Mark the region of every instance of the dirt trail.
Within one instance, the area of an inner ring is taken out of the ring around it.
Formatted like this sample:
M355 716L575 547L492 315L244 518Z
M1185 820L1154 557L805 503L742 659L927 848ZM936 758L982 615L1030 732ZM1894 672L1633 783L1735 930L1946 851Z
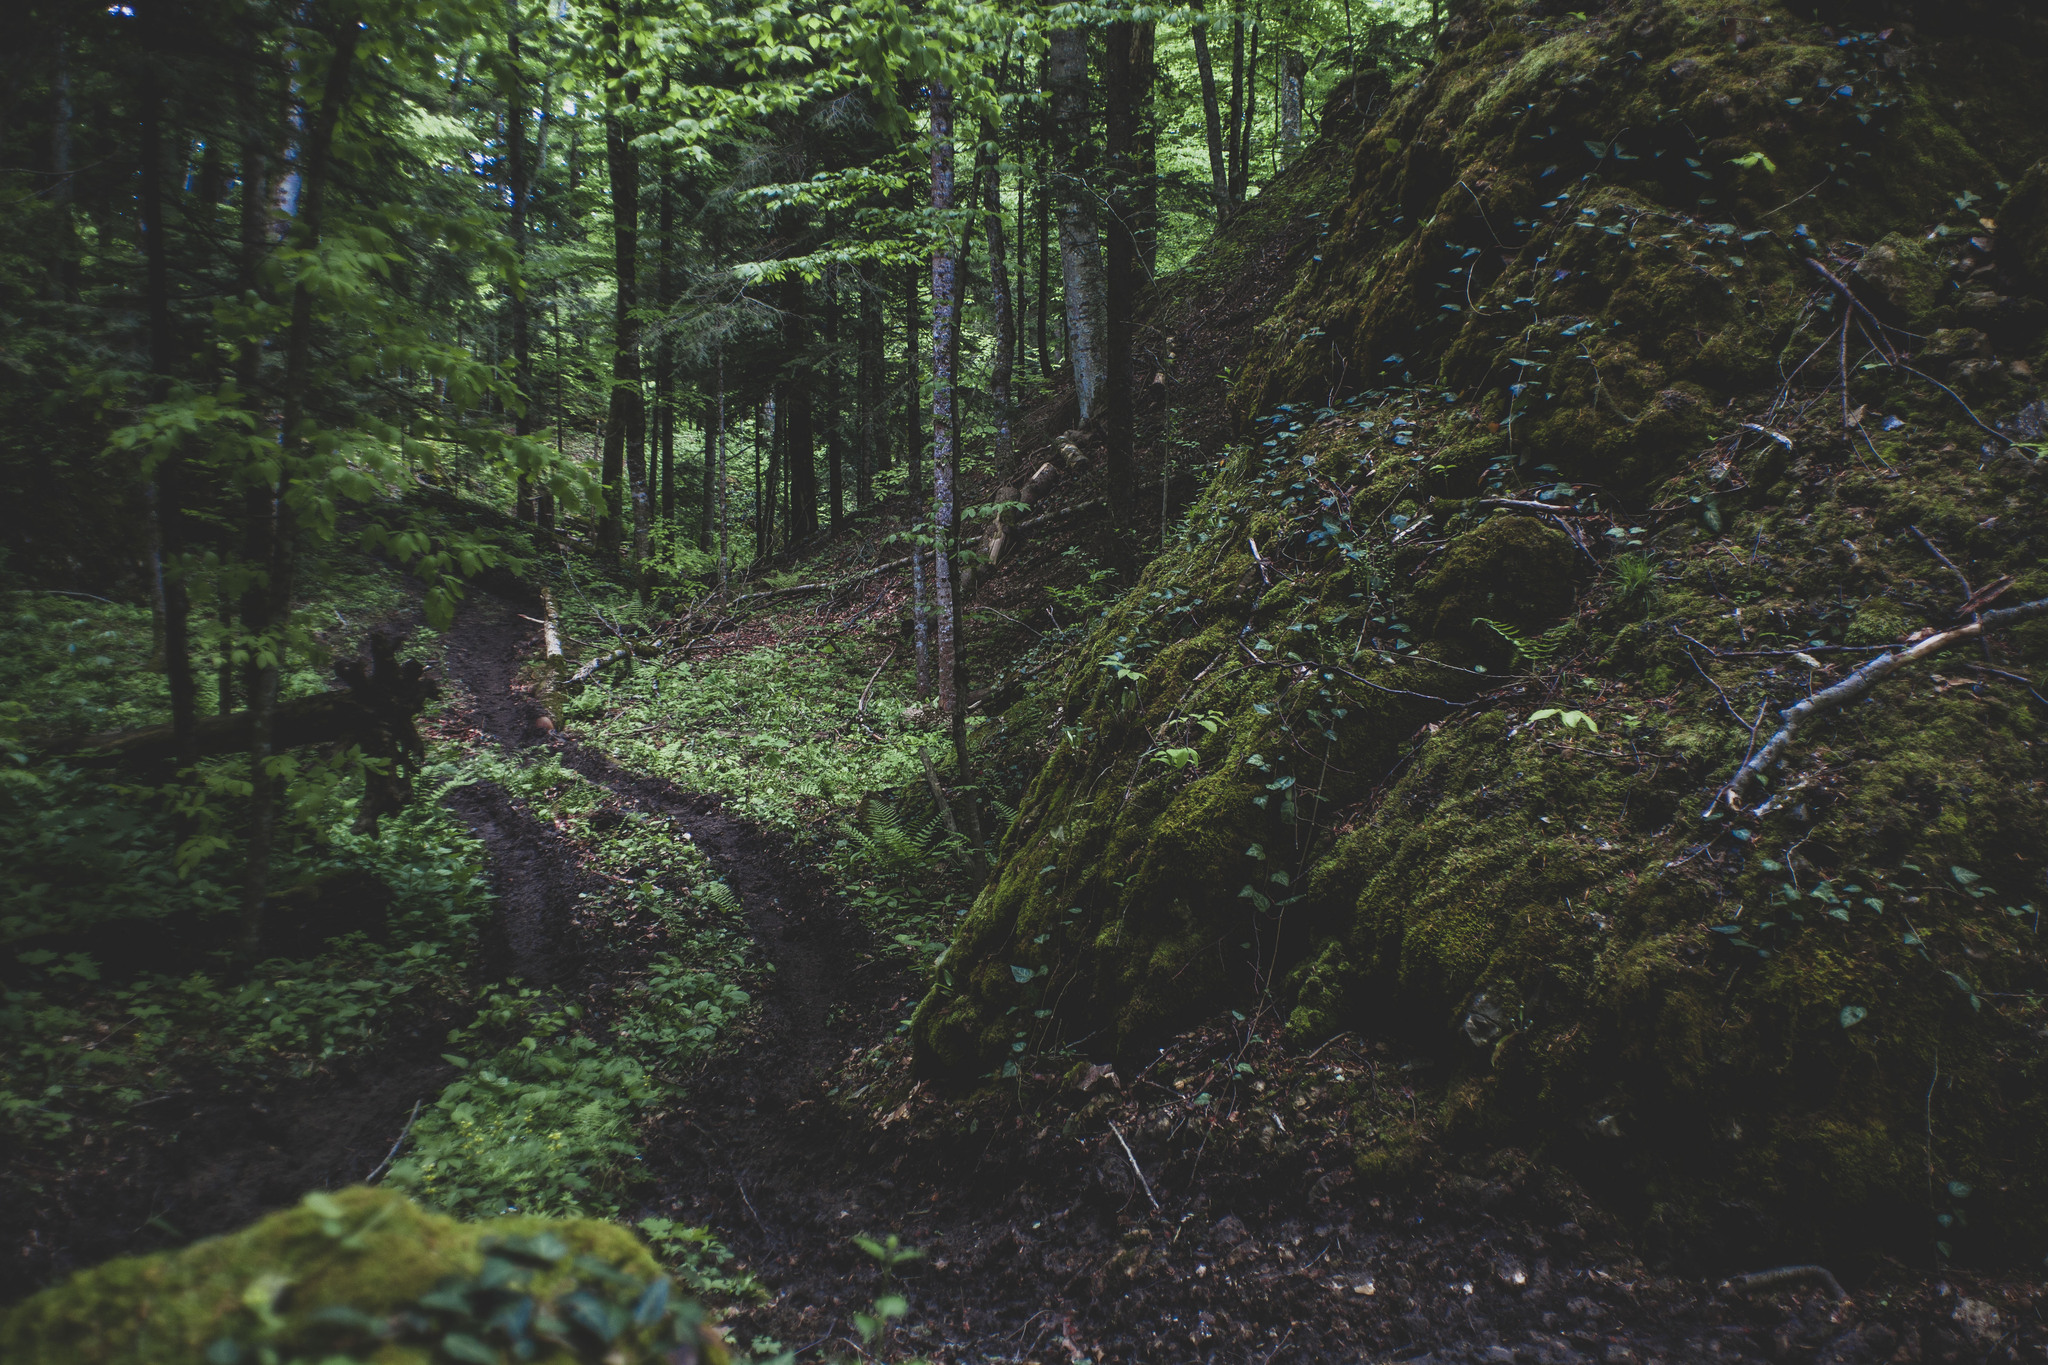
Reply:
M1492 1365L1640 1365L1819 1359L1819 1365L1985 1365L2039 1349L2016 1334L1979 1342L1954 1315L1960 1300L1948 1286L1893 1277L1883 1313L1866 1318L1808 1285L1754 1302L1649 1272L1577 1189L1531 1163L1501 1162L1486 1178L1453 1177L1407 1193L1352 1191L1342 1157L1327 1170L1319 1156L1236 1166L1175 1163L1170 1139L1150 1133L1136 1085L1110 1105L927 1125L944 1103L892 1128L835 1095L846 1062L886 1038L908 1004L907 984L861 964L856 929L786 836L731 816L717 799L623 770L601 752L534 728L540 712L511 690L518 664L537 644L516 603L481 596L466 607L448 641L450 670L471 694L477 724L510 748L545 744L624 805L669 817L689 832L740 897L761 950L777 970L756 1027L733 1053L710 1064L648 1135L649 1201L644 1210L713 1227L771 1290L772 1301L733 1312L728 1327L742 1345L764 1335L823 1356L863 1349L852 1319L887 1287L852 1235L897 1233L927 1254L901 1273L911 1312L886 1349L939 1361L1338 1362L1393 1359ZM504 950L512 961L572 966L573 865L546 831L474 788L457 803L488 843L505 902Z

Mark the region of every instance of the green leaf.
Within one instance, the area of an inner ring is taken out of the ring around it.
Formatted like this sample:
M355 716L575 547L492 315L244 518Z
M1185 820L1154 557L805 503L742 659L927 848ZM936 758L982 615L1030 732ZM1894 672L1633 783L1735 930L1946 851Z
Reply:
M443 1336L440 1346L441 1352L458 1361L469 1362L473 1365L499 1365L500 1355L480 1338L464 1333L452 1332Z
M1016 984L1025 984L1031 981L1034 976L1033 968L1012 964L1009 969Z
M1841 1009L1839 1019L1841 1027L1845 1029L1851 1028L1863 1021L1868 1015L1868 1008L1858 1005L1847 1005Z

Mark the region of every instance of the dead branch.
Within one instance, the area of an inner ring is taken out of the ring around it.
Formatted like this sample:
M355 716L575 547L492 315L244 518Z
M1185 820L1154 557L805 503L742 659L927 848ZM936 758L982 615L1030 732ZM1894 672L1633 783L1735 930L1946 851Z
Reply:
M1959 642L1981 636L1987 631L2048 614L2048 597L2009 608L1983 613L1968 624L1931 635L1909 646L1889 652L1861 666L1838 683L1779 712L1786 723L1740 767L1707 808L1706 815L1724 798L1730 809L1740 810L1748 788L1784 753L1802 727L1819 715L1838 710L1869 692L1877 684L1901 668L1931 656Z
M1722 1288L1747 1292L1755 1290L1771 1290L1798 1283L1815 1283L1824 1288L1838 1301L1846 1300L1848 1296L1833 1273L1821 1265L1792 1265L1732 1277L1723 1283Z
M594 657L581 665L563 684L565 689L579 688L594 679L599 672L612 665L636 657L646 658L659 656L662 651L659 645L649 641L633 642L619 648Z
M1917 525L1909 525L1908 529L1922 545L1931 554L1956 577L1962 588L1965 602L1974 597L1975 592L1964 572L1948 558Z

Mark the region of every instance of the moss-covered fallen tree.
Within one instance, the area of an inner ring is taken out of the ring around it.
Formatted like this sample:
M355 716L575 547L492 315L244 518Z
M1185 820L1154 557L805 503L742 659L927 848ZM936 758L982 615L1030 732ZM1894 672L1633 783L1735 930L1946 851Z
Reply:
M1882 652L2048 593L2041 456L2048 131L2013 95L2048 79L2048 20L2022 5L1844 5L1836 19L1764 0L1588 6L1498 0L1463 11L1444 53L1359 140L1350 192L1238 381L1247 428L1171 547L1104 621L1043 707L1056 738L914 1028L927 1071L973 1077L1060 1045L1131 1057L1218 1008L1276 1008L1304 1043L1353 1027L1404 1038L1438 1062L1441 1120L1454 1138L1537 1145L1578 1167L1663 1245L1701 1258L1787 1248L2038 1258L2048 1222L2048 960L2038 933L2048 832L2039 620L1912 663L1797 733L1735 810L1700 816L1793 705Z
M308 1198L237 1233L158 1255L118 1259L74 1276L0 1314L0 1356L14 1365L100 1365L206 1361L219 1365L276 1360L455 1361L620 1362L684 1361L723 1365L727 1352L697 1306L673 1295L669 1279L629 1231L601 1221L512 1217L467 1224L425 1212L395 1193L361 1187Z

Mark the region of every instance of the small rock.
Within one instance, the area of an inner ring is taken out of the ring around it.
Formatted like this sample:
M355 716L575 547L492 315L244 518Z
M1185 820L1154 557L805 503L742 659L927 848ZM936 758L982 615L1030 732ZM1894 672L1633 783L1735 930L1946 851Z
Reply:
M1979 1299L1963 1298L1952 1313L1951 1318L1980 1349L1988 1348L2003 1335L2002 1315L1989 1303Z
M1235 1214L1227 1214L1214 1225L1211 1234L1212 1240L1218 1245L1224 1247L1232 1247L1245 1240L1249 1235L1249 1230Z

